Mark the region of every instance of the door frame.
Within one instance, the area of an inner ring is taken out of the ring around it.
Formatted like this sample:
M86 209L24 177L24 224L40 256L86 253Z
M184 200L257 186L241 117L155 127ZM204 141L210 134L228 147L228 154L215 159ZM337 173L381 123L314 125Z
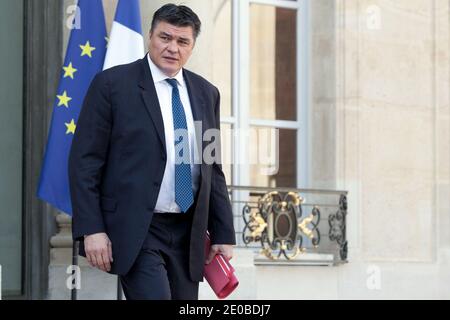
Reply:
M24 0L24 5L24 46L23 113L24 129L23 138L23 202L22 212L23 216L22 239L22 295L5 297L9 299L45 299L48 291L48 282L50 255L50 237L56 233L56 223L55 219L56 211L36 197L38 181L42 163L52 111L51 107L56 93L62 62L63 18L64 1L44 0L37 1L29 0Z

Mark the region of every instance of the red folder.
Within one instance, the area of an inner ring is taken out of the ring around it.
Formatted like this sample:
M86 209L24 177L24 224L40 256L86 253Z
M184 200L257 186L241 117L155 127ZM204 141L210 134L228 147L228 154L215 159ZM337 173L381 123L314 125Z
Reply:
M207 281L214 292L219 299L224 299L229 295L235 290L239 283L239 282L234 273L234 269L227 259L222 256L221 254L217 254L210 263L204 267L204 276ZM208 257L210 248L210 239L207 233L205 244L205 257Z

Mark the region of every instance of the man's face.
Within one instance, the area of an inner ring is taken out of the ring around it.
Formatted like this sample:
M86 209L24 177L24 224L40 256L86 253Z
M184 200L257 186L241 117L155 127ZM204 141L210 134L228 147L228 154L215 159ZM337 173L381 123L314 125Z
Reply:
M195 44L193 33L193 28L189 26L185 27L177 27L161 20L150 34L149 49L151 60L169 77L174 77L178 72L187 62L191 55Z

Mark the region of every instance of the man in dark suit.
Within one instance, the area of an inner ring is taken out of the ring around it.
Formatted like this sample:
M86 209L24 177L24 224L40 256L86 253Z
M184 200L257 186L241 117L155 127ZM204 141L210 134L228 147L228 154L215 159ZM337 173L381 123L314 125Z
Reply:
M203 136L206 130L220 130L220 97L217 88L198 75L182 68L191 56L202 23L189 7L170 4L162 7L155 13L150 32L149 53L144 59L107 70L97 75L91 84L84 102L77 125L69 160L69 176L73 210L73 238L80 241L80 254L86 257L91 265L104 271L119 275L127 299L198 299L198 283L203 280L204 263L209 263L215 254L220 253L230 260L235 239L232 212L224 176L220 163L214 156L220 157L220 137L215 135L213 161L206 161L203 152L208 145ZM207 258L204 252L205 237L209 230L212 246Z

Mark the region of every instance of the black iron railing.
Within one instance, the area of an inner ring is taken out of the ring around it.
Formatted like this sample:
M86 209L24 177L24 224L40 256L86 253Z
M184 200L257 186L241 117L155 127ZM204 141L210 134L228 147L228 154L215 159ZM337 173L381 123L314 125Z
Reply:
M339 191L286 188L275 188L228 186L233 206L238 247L258 249L262 255L273 261L294 261L299 258L305 253L311 253L326 254L332 257L332 264L338 264L347 262L347 247L346 228L347 206L347 191Z

